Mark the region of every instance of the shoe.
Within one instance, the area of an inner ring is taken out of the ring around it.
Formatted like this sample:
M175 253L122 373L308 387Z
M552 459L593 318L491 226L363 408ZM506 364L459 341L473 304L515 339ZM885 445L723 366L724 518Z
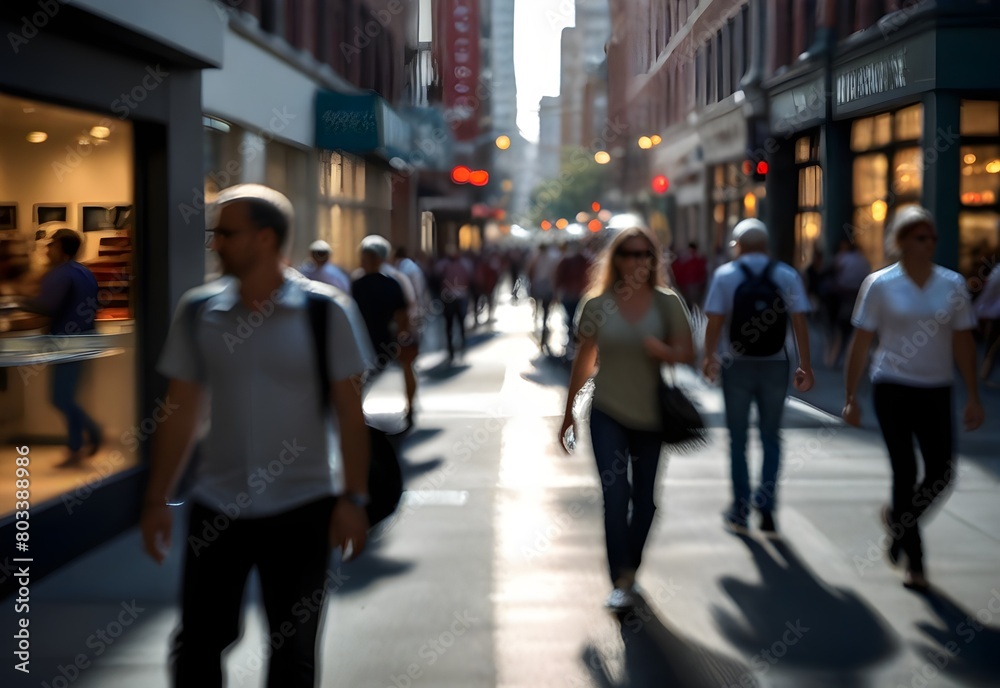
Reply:
M776 526L772 512L761 512L760 519L760 531L768 536L777 536Z
M887 551L887 558L892 566L898 566L901 552L901 541L894 536L891 514L891 508L887 505L883 505L880 514L882 524L891 543Z
M70 452L66 459L55 465L55 468L68 469L81 467L84 463L84 458L80 451Z
M90 442L87 446L86 444L85 453L87 457L92 457L97 454L103 444L104 439L102 434L99 433L95 435L90 433Z
M722 513L724 525L729 532L742 533L746 533L748 529L748 523L746 518L738 516L731 511Z
M905 588L920 592L927 592L930 588L930 584L922 571L907 570L904 575L903 584Z
M611 592L605 602L605 606L608 610L616 612L625 612L633 609L636 605L636 601L635 596L631 590L616 587Z

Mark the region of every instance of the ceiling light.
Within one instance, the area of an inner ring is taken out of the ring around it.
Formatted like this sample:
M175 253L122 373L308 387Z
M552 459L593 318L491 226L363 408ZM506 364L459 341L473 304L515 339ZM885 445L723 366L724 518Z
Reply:
M93 138L104 139L109 137L111 132L109 128L104 126L95 126L90 129L90 134Z
M48 137L47 133L39 131L31 131L26 136L26 140L32 143L41 143L47 140Z

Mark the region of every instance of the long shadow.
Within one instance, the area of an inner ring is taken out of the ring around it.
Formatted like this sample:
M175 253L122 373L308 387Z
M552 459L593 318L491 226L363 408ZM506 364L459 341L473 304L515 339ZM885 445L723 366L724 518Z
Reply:
M990 624L1000 621L1000 593L992 589L990 599L984 599L982 608L974 612L968 612L939 590L933 589L925 594L926 602L945 627L922 622L917 626L935 644L918 643L915 648L919 657L936 671L946 673L960 683L971 686L996 686L1000 677L1000 628Z
M742 613L739 618L720 608L714 610L715 619L721 630L734 645L752 656L751 663L757 668L776 673L801 672L805 680L797 683L807 684L810 674L823 674L825 682L833 681L832 685L863 685L867 679L864 670L893 656L899 649L898 639L881 617L853 592L828 586L811 572L787 543L776 541L773 546L781 560L771 555L760 542L748 536L740 537L750 551L763 579L760 584L753 584L731 577L722 578L720 585L732 598Z
M404 450L409 449L424 442L429 441L443 432L442 428L437 428L419 427L419 417L417 423L417 427L406 434L401 438L400 447Z
M624 657L608 657L598 648L592 645L585 648L582 658L595 684L603 688L720 688L734 686L753 688L759 685L747 665L709 649L685 637L677 628L659 619L654 609L641 596L638 604L630 613L617 615L623 644L613 651L624 653ZM625 671L620 681L615 677L615 665L621 665Z
M420 476L435 470L445 463L443 458L436 458L430 460L424 461L418 464L403 462L401 468L404 481L404 487Z
M570 372L570 368L558 358L553 356L547 356L539 354L531 361L534 371L521 374L522 379L544 386L551 386L564 387L568 385Z

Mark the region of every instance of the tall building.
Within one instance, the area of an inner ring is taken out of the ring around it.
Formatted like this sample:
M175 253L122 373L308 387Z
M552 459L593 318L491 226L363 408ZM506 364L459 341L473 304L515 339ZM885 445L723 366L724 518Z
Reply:
M602 66L606 59L605 46L611 35L611 20L607 0L576 0L575 25L563 30L561 42L561 63L560 98L562 110L561 137L563 147L588 147L595 137L595 124L601 119L594 106L600 108L607 101L601 98L601 85L607 82L602 77ZM603 127L604 121L596 125L597 132Z
M541 179L553 179L559 175L562 149L562 111L561 96L546 96L541 98L539 109L539 135L537 172Z
M647 151L628 145L622 171L632 198L667 212L678 241L694 239L724 251L731 228L742 217L759 214L770 224L776 254L802 268L819 249L829 256L843 239L859 245L875 268L886 264L885 229L898 209L917 202L932 210L939 224L938 262L977 278L996 248L1000 210L1000 73L969 66L990 64L1000 31L995 21L995 3L972 0L902 2L898 0L828 0L822 3L793 0L688 0L655 4L613 0L614 36L609 57L611 106L636 131L659 133L664 143ZM664 199L648 197L649 179L657 173L670 177L670 191Z

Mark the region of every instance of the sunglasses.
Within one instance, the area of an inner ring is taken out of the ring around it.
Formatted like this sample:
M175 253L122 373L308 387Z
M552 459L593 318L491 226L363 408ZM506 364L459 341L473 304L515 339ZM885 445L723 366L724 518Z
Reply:
M650 259L654 257L654 254L650 251L646 250L630 251L631 250L618 249L615 255L623 258L640 259Z

